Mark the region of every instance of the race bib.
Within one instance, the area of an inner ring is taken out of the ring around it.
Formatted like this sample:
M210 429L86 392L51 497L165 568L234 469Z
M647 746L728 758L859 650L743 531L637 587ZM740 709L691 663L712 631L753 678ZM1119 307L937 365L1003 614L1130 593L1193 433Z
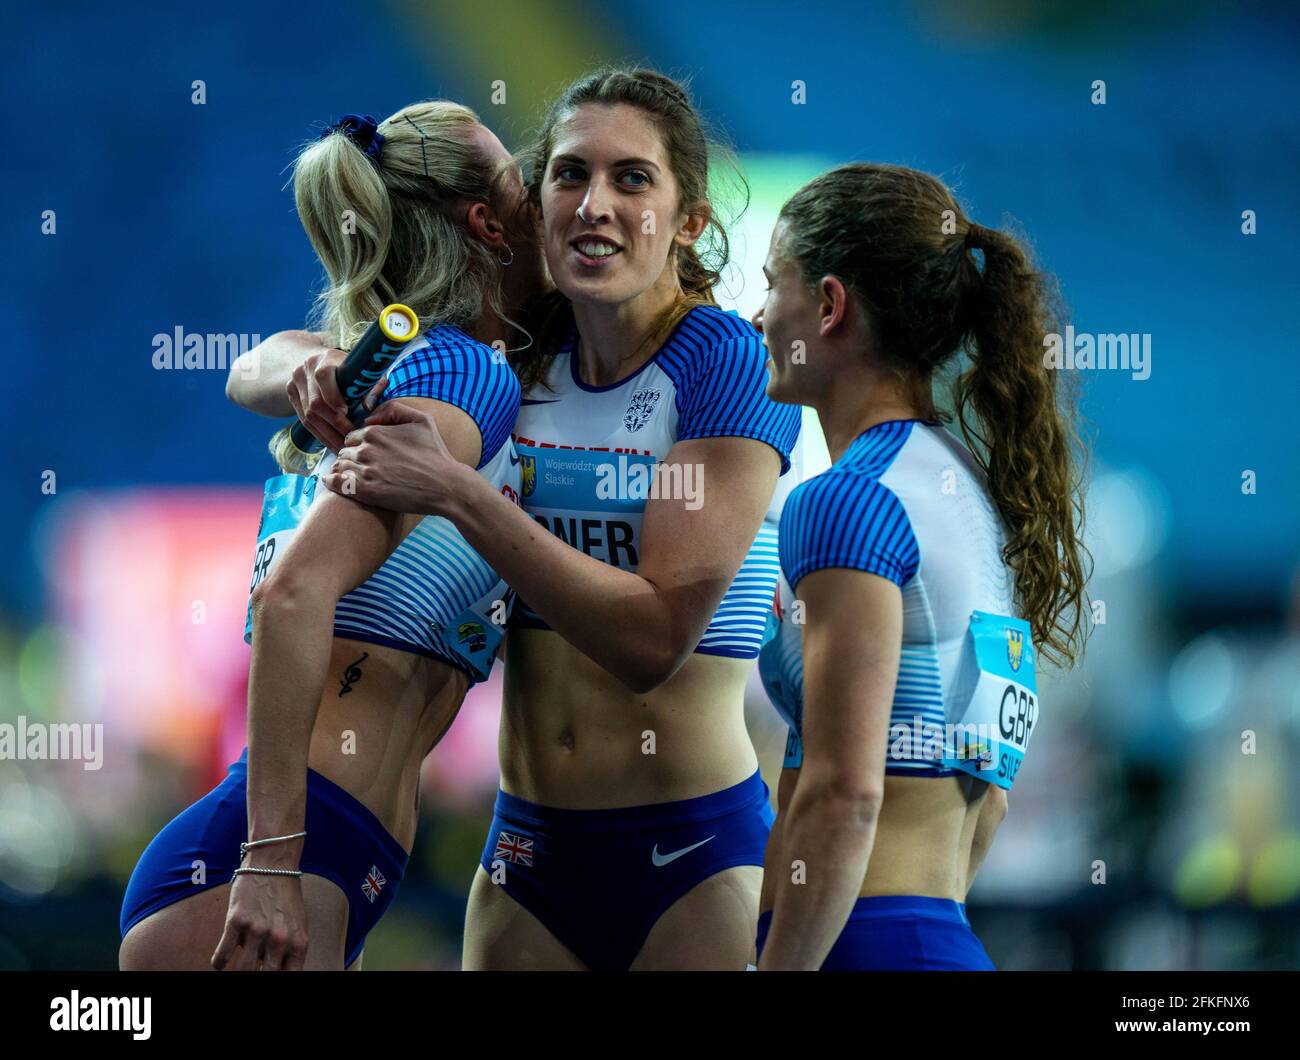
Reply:
M244 638L245 642L251 644L252 636L251 594L256 587L269 573L277 557L283 554L293 534L311 506L317 483L316 477L293 474L283 474L267 480L264 489L264 499L257 537L255 558L250 586Z
M973 640L978 676L975 688L962 715L948 718L949 734L945 742L943 766L964 772L1005 789L1011 789L1037 721L1038 707L1035 672L1035 656L1029 624L1020 619L976 611L971 616L969 634Z
M657 461L653 456L596 450L560 449L517 445L522 464L522 503L530 516L566 543L588 555L625 570L636 571L639 563L640 531L647 500L651 497Z

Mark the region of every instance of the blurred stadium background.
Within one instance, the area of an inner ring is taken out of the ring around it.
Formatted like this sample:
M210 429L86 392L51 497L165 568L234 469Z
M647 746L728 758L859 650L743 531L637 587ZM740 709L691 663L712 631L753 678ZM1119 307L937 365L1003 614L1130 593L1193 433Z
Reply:
M1077 381L1094 446L1088 539L1097 559L1092 595L1106 606L1082 671L1044 684L1045 714L1001 832L970 899L970 917L997 965L1007 969L1276 968L1300 965L1300 546L1300 454L1294 422L1300 366L1283 310L1297 299L1298 14L1282 5L946 2L822 5L753 0L741 6L661 0L443 3L277 0L186 10L68 0L7 17L12 49L0 72L6 102L0 312L17 340L7 357L15 424L0 472L6 511L0 535L0 721L102 722L103 767L0 759L0 969L115 968L119 898L136 857L160 825L218 780L241 745L248 650L240 637L270 424L226 403L223 369L156 370L155 335L261 335L301 324L319 276L284 184L295 147L345 111L386 115L414 99L441 95L470 103L511 148L521 146L551 94L596 62L636 59L691 79L697 100L738 151L753 200L738 226L726 301L748 316L762 299L757 271L777 207L802 181L835 163L862 158L912 165L942 175L981 223L1019 222L1061 284L1078 331L1151 333L1151 378L1099 371ZM407 882L366 949L366 968L456 968L465 897L491 810L498 683L479 688L426 766L425 816ZM755 682L749 707L755 742L773 785L785 733ZM826 460L812 431L803 445L805 475ZM1242 211L1256 211L1258 234L1242 234ZM807 82L806 104L791 103L792 81ZM1108 86L1105 106L1089 101L1098 78Z

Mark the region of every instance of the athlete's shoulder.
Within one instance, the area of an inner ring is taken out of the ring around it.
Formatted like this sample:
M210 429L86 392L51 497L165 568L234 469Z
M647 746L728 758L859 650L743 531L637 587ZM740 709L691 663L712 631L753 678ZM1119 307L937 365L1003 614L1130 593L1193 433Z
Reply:
M875 573L903 585L917 572L921 555L905 504L896 492L880 480L890 465L889 456L856 444L831 468L795 487L786 502L780 521L780 550L782 566L792 587L814 570L830 567L857 569Z
M897 461L904 449L913 446L919 436L917 430L921 422L909 419L888 421L877 424L857 436L829 471L866 480L879 480Z
M445 324L430 328L406 346L389 371L389 392L402 384L431 376L449 376L479 380L486 386L518 389L517 379L503 352L473 338L457 327Z
M709 305L694 307L685 317L658 356L658 363L674 383L679 414L678 440L728 436L753 438L770 444L780 455L782 475L790 468L790 454L798 438L802 412L798 406L777 404L767 394L767 358L760 333L737 313Z
M901 462L931 470L941 468L953 468L969 475L981 484L987 483L987 475L969 448L961 438L938 422L917 422L911 434L905 460Z
M781 534L792 533L798 528L805 531L826 529L827 520L844 520L847 513L883 506L902 508L902 503L895 492L880 481L879 474L863 468L835 466L802 482L791 491L782 513Z
M493 457L502 445L519 410L521 390L518 380L503 353L475 339L454 326L441 325L429 329L406 349L392 367L383 396L385 400L412 397L430 398L452 404L466 412L476 423L482 436L483 450L480 467Z
M911 436L913 421L897 421L877 425L859 435L830 467L795 486L786 502L786 510L822 512L828 506L833 507L855 498L894 495L894 491L880 481L893 465Z
M900 455L915 445L917 421L899 420L878 424L858 436L830 468L796 487L786 505L794 504L815 522L849 509L862 514L872 510L897 508L906 514L906 503L902 492L897 487L892 472L898 468Z
M659 354L659 361L670 374L680 373L689 376L700 371L718 367L720 362L731 361L738 367L750 368L766 363L761 336L751 323L735 312L711 305L701 305L693 308L685 315Z
M407 371L426 370L450 365L461 371L474 371L489 375L513 374L504 353L472 337L456 326L441 324L428 329L408 345L394 365L393 372L405 367Z
M709 329L723 341L733 338L759 336L758 332L751 322L734 310L725 309L716 305L705 304L694 307L685 318L695 326Z

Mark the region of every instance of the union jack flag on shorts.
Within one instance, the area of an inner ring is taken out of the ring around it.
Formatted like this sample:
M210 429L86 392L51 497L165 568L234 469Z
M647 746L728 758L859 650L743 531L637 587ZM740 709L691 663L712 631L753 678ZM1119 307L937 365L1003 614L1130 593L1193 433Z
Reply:
M387 881L385 877L376 866L374 865L361 884L362 893L372 903L376 900Z
M494 858L502 858L509 861L527 866L533 866L534 840L521 837L501 830L498 835L495 851Z

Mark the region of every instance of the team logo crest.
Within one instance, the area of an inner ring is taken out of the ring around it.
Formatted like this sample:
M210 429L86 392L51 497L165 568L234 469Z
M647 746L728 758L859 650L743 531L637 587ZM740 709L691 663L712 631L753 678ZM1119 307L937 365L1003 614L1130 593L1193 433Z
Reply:
M362 882L361 887L362 893L371 903L375 902L387 881L376 865L370 871Z
M1019 631L1008 628L1006 631L1007 635L1007 651L1009 664L1013 672L1018 672L1022 663L1024 643L1023 634Z
M661 396L661 391L656 388L644 388L633 393L624 417L624 426L629 433L635 433L646 425L654 411Z
M525 497L533 495L536 484L536 457L521 454L522 492Z
M479 652L486 648L487 640L483 626L475 621L461 623L458 628L458 643L465 646L471 654Z

